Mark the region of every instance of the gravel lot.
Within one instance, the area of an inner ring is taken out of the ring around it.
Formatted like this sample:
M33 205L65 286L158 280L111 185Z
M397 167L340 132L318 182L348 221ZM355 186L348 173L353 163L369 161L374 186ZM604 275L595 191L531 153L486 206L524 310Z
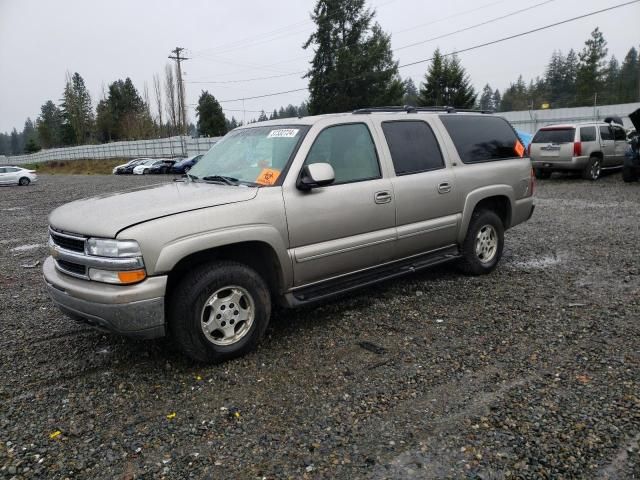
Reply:
M507 232L504 260L492 275L474 278L462 276L450 265L387 283L322 307L277 312L259 350L242 359L209 368L189 363L166 341L136 341L99 333L70 321L55 309L44 291L40 267L46 255L47 214L57 206L73 199L169 179L160 177L41 176L39 184L25 188L0 187L0 410L0 478L481 478L640 478L640 184L624 184L617 173L593 183L560 176L538 183L537 209L531 221Z

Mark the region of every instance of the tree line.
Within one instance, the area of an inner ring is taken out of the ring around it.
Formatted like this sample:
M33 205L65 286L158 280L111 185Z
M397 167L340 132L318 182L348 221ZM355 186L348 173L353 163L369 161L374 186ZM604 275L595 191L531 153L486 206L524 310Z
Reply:
M390 37L375 20L375 10L365 7L365 0L318 0L311 15L316 27L302 48L313 50L314 54L304 78L308 79L309 98L299 106L288 105L268 114L264 111L253 122L292 117L349 111L357 108L393 105L446 106L502 111L640 102L640 63L637 49L632 46L621 63L614 56L608 57L607 42L598 27L592 32L581 51L554 51L542 75L526 82L521 75L502 92L487 84L477 93L470 77L457 55L444 54L437 48L418 87L412 78L402 79L391 46ZM31 152L41 148L173 135L181 132L209 136L220 136L243 123L232 117L227 119L220 104L210 92L202 90L196 109L197 125L182 125L178 81L171 66L167 65L164 74L164 90L159 75L153 77L153 99L149 98L147 86L141 96L129 78L111 82L93 112L91 99L81 76L77 73L68 76L59 106L50 100L43 104L35 122L28 118L21 133L15 129L9 134L0 134L0 153Z

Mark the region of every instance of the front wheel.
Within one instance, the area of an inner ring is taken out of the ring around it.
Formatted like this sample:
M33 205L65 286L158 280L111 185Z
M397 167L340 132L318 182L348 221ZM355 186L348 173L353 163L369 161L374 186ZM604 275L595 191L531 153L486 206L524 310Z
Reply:
M18 182L20 186L25 186L29 185L30 181L30 179L26 177L21 177Z
M591 157L587 166L584 171L582 175L584 179L595 181L600 177L601 171L601 160L597 157Z
M472 275L478 275L490 273L496 266L502 255L504 243L504 227L502 221L497 214L489 210L481 210L473 214L465 239L462 246L462 257L460 265L464 273Z
M244 355L255 348L266 330L271 315L271 299L269 289L259 274L249 267L239 263L227 261L209 263L187 274L177 286L170 297L169 314L169 328L175 342L183 353L197 362L215 363Z

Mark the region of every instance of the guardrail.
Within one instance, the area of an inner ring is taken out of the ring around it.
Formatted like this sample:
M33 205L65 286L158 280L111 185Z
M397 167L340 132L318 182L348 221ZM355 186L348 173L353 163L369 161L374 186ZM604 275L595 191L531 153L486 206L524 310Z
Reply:
M61 161L87 159L137 158L135 157L164 158L186 157L207 152L221 137L204 137L194 138L186 136L176 136L167 138L143 140L114 142L94 145L86 145L42 150L36 153L25 155L18 155L5 157L0 156L0 163L18 165L23 164L38 163L55 160Z

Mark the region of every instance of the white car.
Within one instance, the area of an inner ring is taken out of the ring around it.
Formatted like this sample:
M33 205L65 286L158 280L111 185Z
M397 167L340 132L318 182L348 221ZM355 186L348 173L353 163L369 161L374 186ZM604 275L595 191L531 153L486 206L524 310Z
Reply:
M163 161L161 160L154 159L151 159L144 161L135 166L133 170L133 174L139 175L146 174L148 173L151 166L157 163L161 163Z
M0 184L7 184L25 186L37 182L37 176L35 171L13 166L0 166Z
M146 160L151 160L148 158L136 158L130 160L124 164L120 165L117 165L117 166L113 168L112 173L117 175L125 172L122 171L126 168L135 164L137 164L136 165Z

